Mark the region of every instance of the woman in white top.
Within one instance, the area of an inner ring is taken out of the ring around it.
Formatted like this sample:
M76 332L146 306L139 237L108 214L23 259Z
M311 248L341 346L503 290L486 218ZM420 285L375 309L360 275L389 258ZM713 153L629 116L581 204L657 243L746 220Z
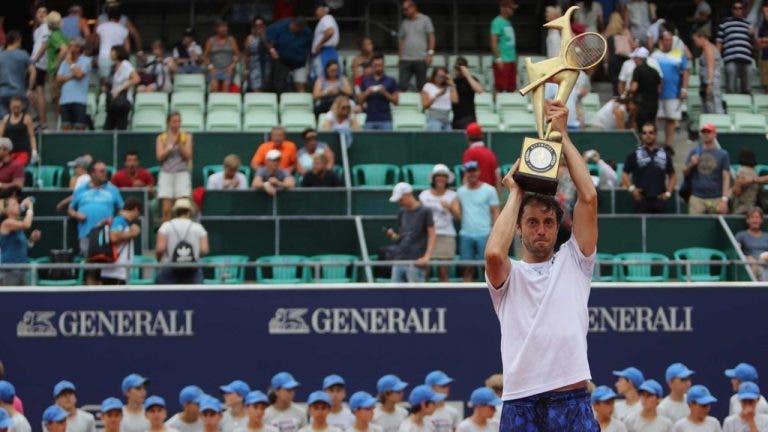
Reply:
M575 3L580 8L575 11L573 15L575 22L582 24L587 32L598 32L602 29L604 20L602 7L600 2L592 0L585 0Z
M39 123L44 130L47 124L46 108L45 87L47 71L47 53L48 39L51 33L47 24L47 17L48 11L45 6L40 6L36 9L35 16L35 29L33 33L33 40L34 42L31 61L35 66L36 70L35 91L33 100L36 112L38 113Z
M427 116L427 130L432 131L448 131L452 130L451 121L451 116L452 104L458 103L458 94L452 78L448 73L446 67L438 66L433 68L432 74L429 80L423 87L421 93L422 104Z
M123 130L127 129L128 123L128 118L131 108L133 99L132 88L141 81L133 66L128 59L129 55L124 46L116 45L111 50L111 58L114 62L113 71L110 77L111 86L108 94L107 115L104 126L105 131L114 129Z
M322 131L339 131L341 132L356 131L360 130L360 126L356 119L352 113L352 107L350 97L343 95L336 97L330 109L325 115L325 118L322 124Z
M419 199L423 205L432 210L436 233L436 240L432 258L440 260L450 260L454 258L456 253L456 231L454 225L454 218L460 218L461 214L456 192L448 188L454 181L454 175L445 164L438 164L433 167L430 177L431 188L423 191L419 195ZM438 275L440 282L448 282L448 266L439 266Z

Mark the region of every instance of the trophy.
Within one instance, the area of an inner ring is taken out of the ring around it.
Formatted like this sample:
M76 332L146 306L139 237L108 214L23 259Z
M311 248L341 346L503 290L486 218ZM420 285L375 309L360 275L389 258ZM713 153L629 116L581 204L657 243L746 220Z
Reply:
M543 27L561 30L561 44L559 56L533 63L529 57L524 60L530 83L519 91L523 95L533 92L532 103L537 129L538 138L525 137L523 142L519 169L513 176L514 180L526 191L552 195L556 193L558 183L557 176L560 158L562 153L561 134L552 130L545 118L545 82L558 83L558 88L555 100L565 103L572 91L580 71L589 69L600 63L606 54L607 46L605 39L598 33L588 32L574 36L570 24L572 14L578 7L572 5L563 16L546 23Z

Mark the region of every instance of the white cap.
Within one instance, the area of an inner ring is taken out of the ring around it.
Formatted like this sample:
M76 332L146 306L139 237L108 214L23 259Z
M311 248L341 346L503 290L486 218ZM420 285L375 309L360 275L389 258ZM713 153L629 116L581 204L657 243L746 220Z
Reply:
M184 197L176 199L173 206L172 209L174 211L182 209L187 210L191 210L192 208L192 203L190 199L185 197Z
M448 182L451 183L455 180L455 176L445 164L436 164L433 168L428 178L431 183L433 180L434 176L439 175L446 175L448 178Z
M630 58L641 58L646 59L649 55L649 50L644 47L638 47L630 54Z
M405 182L400 182L395 185L391 196L389 201L393 203L398 202L405 194L412 193L413 189L411 185Z
M268 151L266 155L266 159L269 160L277 160L281 158L281 153L280 151L276 149L271 149L273 150Z

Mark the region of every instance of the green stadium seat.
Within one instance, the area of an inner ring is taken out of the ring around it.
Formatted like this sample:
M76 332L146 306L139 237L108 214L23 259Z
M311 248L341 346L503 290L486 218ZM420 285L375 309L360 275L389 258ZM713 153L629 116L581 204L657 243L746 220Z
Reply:
M240 255L218 255L214 256L208 256L201 258L201 263L216 264L220 264L213 268L213 279L204 279L203 283L208 285L215 284L239 284L244 283L245 277L245 267L236 264L248 263L248 256Z
M398 67L399 59L399 55L395 54L385 54L384 57L384 63L385 67Z
M498 93L496 96L496 106L498 114L504 115L506 111L510 110L517 111L527 111L528 99L517 92L505 93Z
M215 92L208 95L207 109L209 114L214 111L223 112L227 111L237 116L240 116L242 109L242 100L240 94Z
M752 99L751 95L745 94L723 94L722 99L726 106L728 114L745 113L753 113L753 106Z
M432 59L432 63L431 66L432 68L437 67L447 67L448 64L446 60L446 56L443 54L435 54Z
M599 96L597 93L589 93L583 97L581 102L582 106L585 111L590 111L597 112L601 107Z
M307 128L314 128L316 127L314 114L310 111L306 111L291 109L292 110L283 111L281 115L281 124L287 131L294 132L300 132Z
M219 109L208 112L206 123L206 131L229 132L237 132L242 129L239 112L239 110L236 116L228 107L220 111Z
M342 255L327 254L323 255L316 255L308 258L308 263L317 262L336 262L339 264L322 264L320 267L320 274L318 279L316 276L314 267L309 267L308 271L313 282L322 283L345 283L357 281L358 275L358 267L351 264L358 260L358 257L351 255Z
M203 92L198 92L185 91L181 92L174 92L171 96L171 109L174 111L184 112L195 111L202 114L205 110L205 104L204 100L205 96Z
M204 74L176 74L174 78L174 92L183 91L190 91L205 92L206 88L206 82Z
M392 114L393 120L393 129L396 131L423 131L426 126L426 115L420 112L407 112L397 111Z
M169 105L168 98L168 94L163 92L138 92L135 96L133 108L135 112L146 108L156 109L167 113Z
M219 165L207 165L202 168L202 174L203 182L206 183L209 176L217 172L223 171L223 165L217 164ZM250 167L246 165L241 165L239 171L243 173L250 182L252 171Z
M281 112L288 110L312 112L313 106L312 95L309 93L299 93L287 92L280 95L279 107Z
M710 123L714 125L719 131L732 131L731 116L727 114L701 114L699 117L699 127L705 123Z
M482 55L480 56L481 60L481 67L483 71L491 71L494 63L495 59L493 55L485 54L487 55ZM522 67L519 69L523 70L526 68ZM453 64L451 64L451 67L453 67Z
M166 112L155 108L146 108L134 111L131 124L131 129L136 132L159 132L165 130L166 126Z
M761 176L768 175L768 165L764 164L759 164L755 166L755 171L757 172L758 176Z
M689 80L688 87L691 92L695 89L697 93L700 86L700 78L698 74L692 74L689 76Z
M58 280L48 279L42 278L38 276L37 283L38 286L68 286L83 285L84 273L82 270L76 270L76 277L71 279L64 279ZM50 263L50 259L47 257L42 257L30 260L31 263L44 264ZM82 261L76 258L76 262L80 262ZM40 274L38 270L38 275Z
M718 260L723 261L723 264L718 265L700 264L690 264L690 274L689 276L685 265L679 264L676 266L678 279L682 281L692 281L696 282L705 281L724 281L726 278L726 265L727 257L725 253L716 249L697 247L677 249L673 254L675 260L711 261ZM717 268L719 271L712 272L713 268Z
M64 167L53 165L41 165L38 167L27 167L33 172L33 183L37 188L37 186L45 188L54 188L63 187Z
M597 282L614 282L618 280L617 269L613 261L614 259L614 255L605 253L597 253L596 256L597 262L593 269L592 281Z
M599 177L600 175L600 169L598 164L589 162L591 163L587 163L587 165L590 175Z
M512 168L513 164L509 163L505 164L503 164L500 166L501 176L504 177L509 171Z
M701 114L702 110L702 103L700 95L696 92L689 92L688 96L686 100L686 106L687 112L689 119L695 119Z
M758 114L768 115L768 94L754 94L753 97L753 102L754 112Z
M181 110L179 112L181 116L182 120L182 129L191 132L199 132L204 130L204 119L202 111L190 110L191 111Z
M264 256L257 259L255 263L262 264L286 264L282 265L265 267L259 266L256 269L256 278L258 283L275 284L290 284L303 283L307 281L307 273L306 268L302 265L306 262L306 257L298 255L275 255L271 256Z
M417 113L421 113L422 109L421 98L420 93L416 92L400 92L399 95L398 105L392 105L392 113L410 113L414 112Z
M430 174L434 166L433 164L408 164L401 167L404 181L409 183L415 187L430 187Z
M766 133L766 117L762 114L756 114L741 112L733 116L734 130L738 132L749 132Z
M482 112L489 113L494 113L494 105L493 100L492 93L488 92L483 93L477 93L474 95L475 109L477 115Z
M243 112L247 115L254 112L265 112L276 113L278 105L276 93L260 93L246 93L244 97L243 106Z
M352 167L352 180L353 186L364 186L373 187L392 186L399 181L399 167L392 164L359 164Z
M151 285L155 283L156 277L156 268L131 267L129 270L129 278L127 282L130 285ZM134 255L132 262L138 264L153 263L157 263L156 258L140 255ZM148 275L147 278L143 276Z
M87 113L92 116L96 115L97 109L97 96L95 93L89 92L87 95Z
M154 178L157 181L161 167L159 166L151 166L146 168L148 171Z
M501 130L501 126L502 124L500 116L498 114L491 112L484 112L480 111L476 113L476 117L477 123L481 126L484 131L497 131Z
M505 131L524 131L535 130L536 126L534 115L525 111L505 111L502 115L502 121Z
M243 126L243 130L246 131L257 131L255 132L267 131L279 124L279 120L275 111L270 112L264 111L252 111L244 113Z
M668 259L665 255L657 253L639 252L631 252L616 254L614 258L617 268L620 281L635 282L665 282L669 280L669 270ZM638 261L653 262L653 264L624 264L623 261ZM661 263L660 265L654 263Z

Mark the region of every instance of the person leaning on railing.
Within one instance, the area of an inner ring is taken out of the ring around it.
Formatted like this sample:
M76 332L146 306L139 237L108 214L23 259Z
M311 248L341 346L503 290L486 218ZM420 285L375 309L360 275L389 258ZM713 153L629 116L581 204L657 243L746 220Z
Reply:
M0 200L0 261L4 264L25 264L29 262L28 253L28 248L33 246L41 236L41 231L33 230L28 239L24 231L31 229L34 214L32 198L26 198L20 203L14 195ZM0 286L24 285L28 284L27 271L22 269L5 269L0 271Z

